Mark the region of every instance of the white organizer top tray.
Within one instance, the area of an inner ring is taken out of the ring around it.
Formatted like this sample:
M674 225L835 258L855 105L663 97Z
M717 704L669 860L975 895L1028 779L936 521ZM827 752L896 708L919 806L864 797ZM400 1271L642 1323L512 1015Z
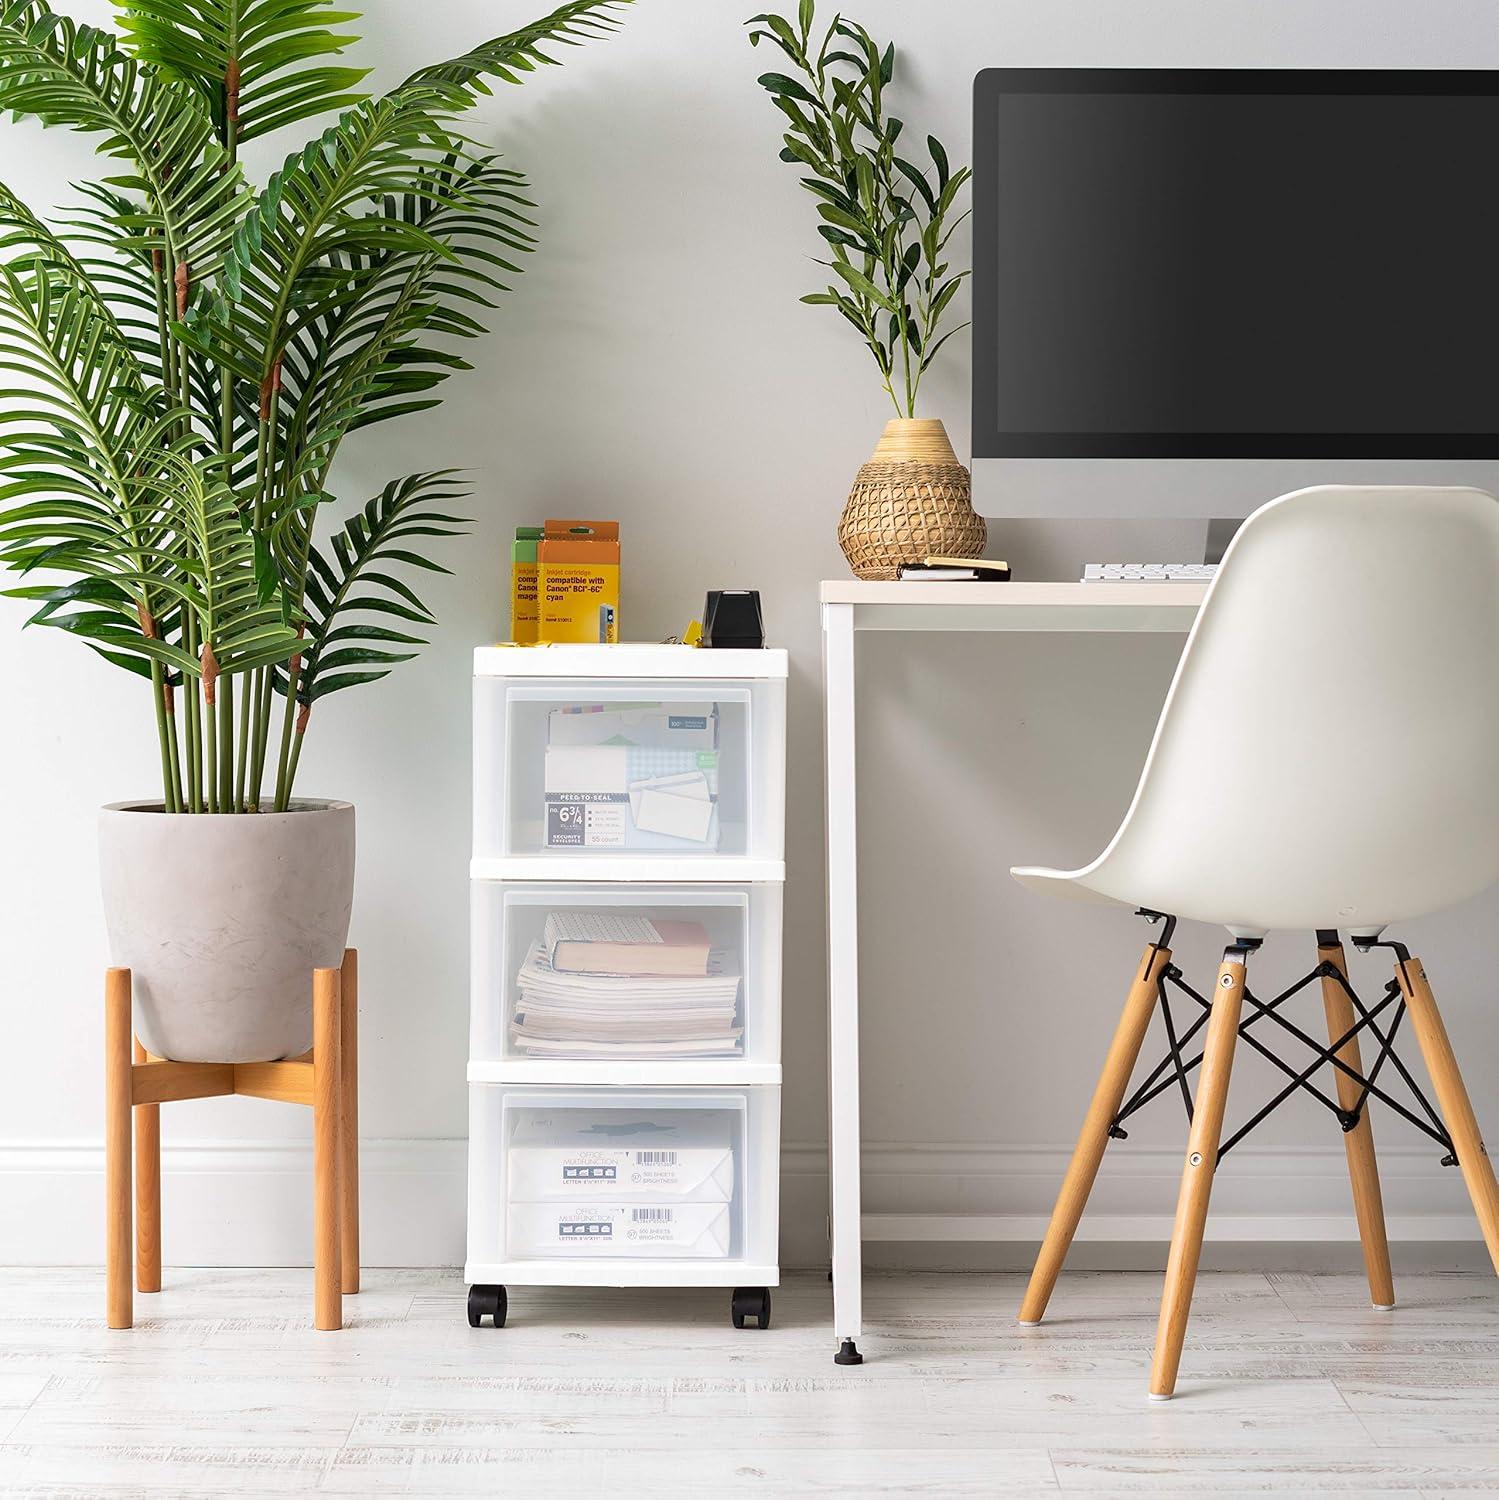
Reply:
M784 648L746 649L706 649L672 644L563 644L528 646L480 646L474 652L474 676L562 678L673 678L715 681L738 679L785 679L788 674L788 653Z

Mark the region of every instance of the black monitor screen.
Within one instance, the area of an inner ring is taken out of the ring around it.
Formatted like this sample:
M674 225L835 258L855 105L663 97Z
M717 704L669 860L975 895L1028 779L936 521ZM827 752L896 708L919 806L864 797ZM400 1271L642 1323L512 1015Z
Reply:
M1499 457L1499 94L1494 73L1139 72L995 69L979 74L975 98L974 456L981 457Z

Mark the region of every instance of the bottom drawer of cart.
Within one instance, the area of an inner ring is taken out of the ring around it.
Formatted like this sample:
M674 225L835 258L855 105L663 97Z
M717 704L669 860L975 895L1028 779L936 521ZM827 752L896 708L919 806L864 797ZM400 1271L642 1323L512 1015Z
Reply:
M626 1260L775 1262L778 1226L779 1091L776 1087L712 1088L581 1088L477 1084L470 1085L469 1262Z

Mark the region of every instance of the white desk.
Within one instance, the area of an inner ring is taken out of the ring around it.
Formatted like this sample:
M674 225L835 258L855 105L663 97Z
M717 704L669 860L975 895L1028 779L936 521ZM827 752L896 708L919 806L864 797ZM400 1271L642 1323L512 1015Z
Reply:
M856 1344L862 1330L860 1164L858 936L857 893L855 643L859 631L1035 632L1050 631L1187 633L1205 593L1205 585L1189 583L878 583L838 580L821 584L824 664L829 974L829 1098L830 1224L836 1357L840 1363L858 1363Z

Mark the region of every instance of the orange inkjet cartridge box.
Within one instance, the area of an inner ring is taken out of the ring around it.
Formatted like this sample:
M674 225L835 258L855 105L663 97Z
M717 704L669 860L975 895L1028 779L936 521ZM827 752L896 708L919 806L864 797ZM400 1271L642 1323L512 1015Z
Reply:
M552 643L614 643L618 641L620 549L618 522L548 519L537 549L538 577L539 641Z

